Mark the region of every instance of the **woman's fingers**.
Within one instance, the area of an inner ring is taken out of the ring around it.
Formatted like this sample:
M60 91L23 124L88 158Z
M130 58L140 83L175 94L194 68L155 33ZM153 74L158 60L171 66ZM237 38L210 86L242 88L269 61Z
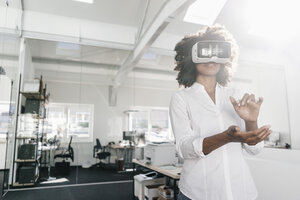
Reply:
M231 96L229 97L231 102L235 109L237 109L239 106L236 100Z
M263 103L263 98L261 97L259 97L259 101L256 103L260 105Z
M261 141L265 140L272 132L272 130L270 130L262 137Z
M246 104L250 104L254 103L260 105L262 104L263 100L263 98L261 97L259 97L258 101L256 101L255 96L256 95L252 94L245 93L242 99L238 102L237 101L237 105L241 106L245 106Z
M250 131L250 137L254 137L257 136L262 132L270 128L270 126L268 125L264 125L266 126L263 126L253 131Z
M247 141L246 143L250 145L255 145L260 142L266 139L272 132L272 130L267 130L266 132L265 130L262 136L262 137L257 138L253 138L253 139Z
M253 137L251 137L247 139L247 143L249 143L253 144L253 143L255 144L261 141L262 138L268 133L269 129L263 129L263 131L262 131L257 135Z
M255 102L255 95L253 94L251 94L248 99L247 102L247 103L254 102Z
M270 135L272 131L270 130L270 126L264 126L254 131L246 132L246 134L244 136L244 142L250 145L252 145L256 144L261 141L265 139L268 135Z
M247 92L246 95L245 93L241 101L241 106L244 106L246 103L248 99L249 95Z

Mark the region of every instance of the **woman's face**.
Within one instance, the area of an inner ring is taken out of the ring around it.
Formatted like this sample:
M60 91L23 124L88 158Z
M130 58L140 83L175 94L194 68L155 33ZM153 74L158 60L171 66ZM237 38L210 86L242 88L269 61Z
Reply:
M208 63L202 63L196 64L196 68L199 73L200 74L206 76L216 76L216 75L219 71L221 67L221 64L219 63L210 62Z

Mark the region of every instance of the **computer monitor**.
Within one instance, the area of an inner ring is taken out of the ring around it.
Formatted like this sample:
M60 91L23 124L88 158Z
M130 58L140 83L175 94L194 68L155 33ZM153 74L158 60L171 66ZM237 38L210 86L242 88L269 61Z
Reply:
M125 140L134 141L134 136L136 135L136 131L123 131L123 140Z

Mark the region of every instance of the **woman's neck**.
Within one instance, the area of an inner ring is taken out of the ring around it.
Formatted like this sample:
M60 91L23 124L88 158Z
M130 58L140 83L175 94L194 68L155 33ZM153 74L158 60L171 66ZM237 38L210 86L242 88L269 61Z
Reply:
M206 91L209 93L213 93L215 92L215 88L217 83L216 78L215 76L208 76L198 75L197 79L196 80L196 81L204 86Z

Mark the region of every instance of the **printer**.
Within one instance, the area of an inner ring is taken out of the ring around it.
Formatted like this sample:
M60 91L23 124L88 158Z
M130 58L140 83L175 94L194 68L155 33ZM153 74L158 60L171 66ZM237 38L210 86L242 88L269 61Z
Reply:
M144 162L148 164L155 165L155 166L170 165L175 164L176 160L176 151L175 144L171 143L153 144L151 143L144 147Z

